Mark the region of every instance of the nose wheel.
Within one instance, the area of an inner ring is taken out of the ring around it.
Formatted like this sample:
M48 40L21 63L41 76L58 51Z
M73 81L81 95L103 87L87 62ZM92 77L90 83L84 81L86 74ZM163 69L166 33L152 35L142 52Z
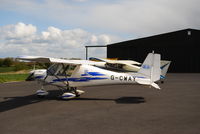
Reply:
M36 94L38 98L43 98L49 94L48 92L43 89L39 89L41 90L37 90L36 93Z

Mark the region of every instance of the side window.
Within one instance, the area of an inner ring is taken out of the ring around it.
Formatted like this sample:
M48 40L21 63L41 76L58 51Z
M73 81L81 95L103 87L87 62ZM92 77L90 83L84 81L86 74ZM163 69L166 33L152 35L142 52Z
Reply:
M69 66L70 65L59 64L58 69L58 71L54 74L56 75L63 76L67 75L65 73L65 70L67 70Z
M62 76L71 76L76 67L76 65L61 64L54 64L50 67L49 68L47 72L48 72L48 75L52 75L51 76L53 75Z
M67 75L67 76L71 76L76 67L76 65L69 65L68 69L65 71Z
M56 72L53 74L58 75L62 75L63 71L63 65L62 64L58 64Z
M53 75L54 75L57 70L58 66L58 64L54 64L50 66L47 70L47 74L52 76Z

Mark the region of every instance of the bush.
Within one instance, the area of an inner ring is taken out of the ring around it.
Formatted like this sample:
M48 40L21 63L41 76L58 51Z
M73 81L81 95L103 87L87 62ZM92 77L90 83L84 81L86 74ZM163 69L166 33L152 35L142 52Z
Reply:
M25 63L21 62L20 62L16 64L15 67L15 71L24 70L28 69L28 67Z
M12 58L5 58L2 62L2 66L11 67L9 66L13 65L14 62Z
M0 67L4 66L3 65L3 63L4 59L0 59Z
M10 72L6 70L16 71L23 70L33 69L34 65L36 69L43 69L47 68L52 64L48 63L41 63L25 62L21 62L13 58L3 58L1 59L0 57L0 73L3 72ZM14 70L11 70L12 69Z

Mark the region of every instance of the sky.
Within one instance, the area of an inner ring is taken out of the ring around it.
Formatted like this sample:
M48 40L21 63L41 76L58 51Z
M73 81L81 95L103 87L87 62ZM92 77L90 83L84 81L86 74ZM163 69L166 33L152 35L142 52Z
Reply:
M123 41L145 37L168 32L189 28L200 29L200 7L199 9L200 1L198 0L111 0L54 0L0 0L0 57L16 57L20 55L46 56L51 57L80 58L85 59L85 45L105 45ZM106 57L106 48L89 48L89 56L102 58Z

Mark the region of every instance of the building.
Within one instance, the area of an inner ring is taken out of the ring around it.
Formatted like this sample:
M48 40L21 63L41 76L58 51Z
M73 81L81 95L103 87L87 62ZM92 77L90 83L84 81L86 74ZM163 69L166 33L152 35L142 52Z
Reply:
M132 40L117 43L108 45L107 48L107 57L110 58L126 59L135 60L142 63L148 53L154 51L161 54L161 59L166 60L171 60L172 62L169 69L169 72L182 73L200 73L200 30L190 29L186 29L178 31L157 35L149 37Z

